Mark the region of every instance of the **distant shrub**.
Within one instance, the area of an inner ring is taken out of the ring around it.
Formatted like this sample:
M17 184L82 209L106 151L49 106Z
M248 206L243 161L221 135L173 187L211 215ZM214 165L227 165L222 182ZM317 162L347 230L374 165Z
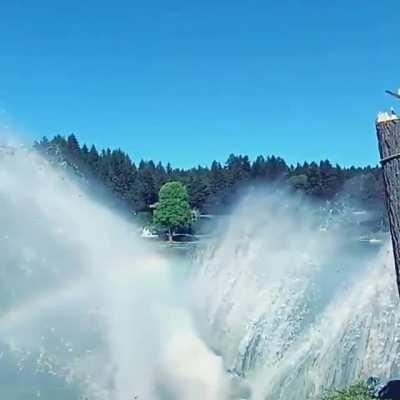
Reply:
M322 400L370 400L375 398L371 391L371 387L367 384L363 382L357 382L343 389L339 390L334 390L326 393L322 398Z
M307 188L308 182L308 178L306 175L302 174L298 175L295 175L289 178L288 182L291 186L293 188L297 190L304 190Z

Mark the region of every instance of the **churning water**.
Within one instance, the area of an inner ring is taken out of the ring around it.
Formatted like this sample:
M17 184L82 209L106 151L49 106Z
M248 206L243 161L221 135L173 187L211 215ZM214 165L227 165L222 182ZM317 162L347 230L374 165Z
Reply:
M398 375L400 364L400 319L391 252L388 245L376 250L357 242L357 228L346 228L340 221L331 221L329 229L321 229L325 224L303 203L277 195L259 196L244 199L218 245L205 250L199 260L200 268L193 283L196 294L194 306L203 335L212 348L223 357L226 369L247 381L253 399L305 399L319 395L327 388L340 387L357 379L379 376L383 379Z
M133 224L88 196L66 172L57 171L33 151L0 152L0 393L7 400L55 399L126 400L216 400L242 398L299 400L318 394L325 388L344 385L359 377L374 375L384 378L396 376L399 371L400 322L389 246L374 250L356 243L357 229L345 227L336 217L324 222L303 201L280 194L255 194L245 197L216 239L200 247L194 260L167 257L139 238ZM175 272L182 262L193 271L189 280L177 279Z

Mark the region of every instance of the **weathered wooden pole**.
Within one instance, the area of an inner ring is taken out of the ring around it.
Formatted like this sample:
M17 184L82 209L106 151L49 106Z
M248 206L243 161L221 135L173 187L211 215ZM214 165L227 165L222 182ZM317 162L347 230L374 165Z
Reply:
M395 113L380 113L378 117L376 125L383 175L386 198L386 206L388 213L395 263L396 279L399 295L400 297L400 119Z

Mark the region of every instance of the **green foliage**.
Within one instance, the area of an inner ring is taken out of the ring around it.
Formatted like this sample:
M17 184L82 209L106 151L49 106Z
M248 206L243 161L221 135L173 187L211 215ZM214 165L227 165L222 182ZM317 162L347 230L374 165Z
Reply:
M128 154L119 149L105 149L98 151L95 146L80 145L78 140L73 134L66 138L59 135L50 140L45 137L35 144L36 148L46 156L56 161L67 161L83 175L97 179L103 186L135 211L148 211L158 200L158 193L164 183L170 181L179 181L187 188L190 205L204 213L224 213L233 203L242 190L254 186L268 186L275 182L286 183L292 188L300 189L309 197L325 200L333 199L344 187L349 196L364 203L373 204L377 202L382 203L384 192L381 170L377 167L358 167L342 168L338 165L334 166L327 160L288 166L282 158L273 156L258 156L253 162L246 156L231 154L225 163L214 161L210 167L199 167L186 170L174 169L169 163L165 167L160 163L156 164L152 161L140 161L136 164L131 159Z
M153 221L155 225L166 229L169 231L170 239L174 231L179 228L188 227L192 220L192 215L189 203L188 195L186 189L181 182L169 182L163 185L159 193L159 201L153 215Z
M195 209L200 210L203 206L207 199L209 195L209 189L204 179L200 178L201 177L190 176L188 184L186 186L188 192L189 198L190 206Z
M375 398L371 393L371 389L363 382L358 382L348 387L341 390L336 390L329 392L323 396L322 400L370 400Z
M288 182L294 189L299 190L304 190L307 188L308 180L307 175L301 174L299 175L295 175L290 178L289 178Z

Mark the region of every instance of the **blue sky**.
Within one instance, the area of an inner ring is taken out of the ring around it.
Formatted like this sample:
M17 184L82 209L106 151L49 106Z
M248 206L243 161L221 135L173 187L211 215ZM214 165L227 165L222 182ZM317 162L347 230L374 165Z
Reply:
M0 5L1 22L0 39L0 123L30 140L46 135L75 133L81 142L94 143L99 147L120 147L130 153L136 161L141 158L168 161L179 167L210 163L212 159L225 160L229 153L279 155L291 162L327 158L345 165L375 163L378 156L374 124L376 112L396 104L384 94L384 89L400 87L399 1L322 0L242 1L228 0L176 1L147 0L143 1L27 1L3 0Z

